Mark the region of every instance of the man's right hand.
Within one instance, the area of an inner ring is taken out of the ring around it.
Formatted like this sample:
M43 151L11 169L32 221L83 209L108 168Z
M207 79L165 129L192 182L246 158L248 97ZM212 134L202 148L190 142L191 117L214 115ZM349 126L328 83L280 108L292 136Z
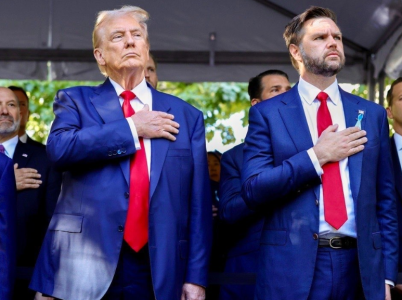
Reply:
M321 166L329 162L334 162L339 161L343 159L359 152L364 149L364 145L367 141L366 135L366 131L362 130L357 127L351 127L346 129L339 132L336 132L338 125L332 125L325 129L322 133L313 149L319 161Z
M179 125L177 122L173 121L174 117L173 115L164 112L154 111L150 111L148 105L145 105L143 109L137 112L131 117L133 121L137 131L138 137L149 138L165 138L172 141L176 141L176 137L172 134L178 134L179 130L178 131Z
M22 168L18 169L18 164L14 164L14 168L16 183L17 191L23 190L25 189L32 188L34 189L39 187L42 182L42 181L38 179L42 177L41 176L36 169L28 168Z

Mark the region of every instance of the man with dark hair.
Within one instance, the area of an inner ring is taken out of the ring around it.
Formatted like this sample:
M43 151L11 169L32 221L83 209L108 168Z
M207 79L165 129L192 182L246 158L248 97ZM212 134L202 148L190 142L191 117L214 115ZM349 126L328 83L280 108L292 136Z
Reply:
M157 89L158 82L157 69L157 62L154 56L153 56L150 51L149 56L149 58L147 62L144 70L145 76L146 81L151 84L151 86L155 89Z
M29 119L30 112L29 107L29 100L28 96L26 92L23 88L15 86L9 86L8 88L14 92L14 93L17 97L19 102L21 115L20 128L18 134L19 138L21 142L30 144L42 147L44 147L44 145L43 144L36 141L29 137L26 132L26 125Z
M226 228L230 236L228 256L225 268L225 273L257 273L257 262L259 250L259 243L263 222L262 215L251 210L247 207L241 195L241 171L243 163L243 154L244 142L223 153L221 161L221 169L219 195L219 215L221 219L228 223ZM248 89L251 106L285 92L291 89L287 74L279 70L268 70L250 79ZM254 285L222 285L219 299L226 300L250 300L254 299Z
M388 124L385 109L379 105L343 91L337 84L336 75L343 67L345 60L341 32L336 23L336 16L330 9L312 7L296 17L286 26L284 37L293 63L300 74L299 82L288 92L250 108L249 128L244 147L244 165L242 173L242 195L249 207L264 214L256 292L256 299L315 299L319 300L340 299L390 299L390 285L395 285L397 274L398 240L395 195L391 156L389 149Z
M387 94L387 100L388 104L387 111L388 117L393 120L392 124L394 131L394 135L390 138L391 146L391 150L393 162L396 194L399 231L399 255L398 272L402 273L402 196L402 77L398 77L392 84ZM393 291L393 299L402 299L402 284L397 284L395 289Z

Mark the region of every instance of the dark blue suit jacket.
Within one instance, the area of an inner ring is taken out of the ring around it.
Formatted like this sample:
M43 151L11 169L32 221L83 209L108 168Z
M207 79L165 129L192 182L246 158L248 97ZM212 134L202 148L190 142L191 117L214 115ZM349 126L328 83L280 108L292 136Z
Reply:
M262 215L248 208L245 202L241 196L241 171L243 164L243 152L244 142L225 152L222 156L221 161L221 170L219 194L219 214L221 219L229 224L226 226L228 247L228 255L225 267L225 272L234 273L256 273L260 242L260 238L264 220ZM254 285L223 285L221 288L220 299L232 300L237 299L241 300L254 299Z
M319 240L313 238L319 229L319 209L315 203L319 196L320 179L306 151L313 145L298 90L296 84L290 91L252 107L249 118L250 123L244 150L244 166L242 174L243 187L242 194L249 207L264 211L265 221L261 239L260 269L257 276L256 299L307 299L312 283ZM361 129L366 130L368 140L363 151L348 158L350 185L355 207L359 264L362 284L366 300L385 298L385 278L396 282L398 255L398 238L395 195L391 156L389 149L388 124L385 110L381 106L340 90L347 127L355 126L359 110L365 111Z
M0 152L0 299L6 300L11 299L14 281L15 265L15 228L16 206L16 188L13 164L12 160Z
M400 164L398 155L394 138L393 136L390 140L391 144L391 151L393 162L394 170L395 184L397 204L398 219L399 231L398 229L399 235L399 257L398 272L402 272L402 246L401 248L402 242L402 177L401 164Z
M47 144L48 154L57 167L64 169L62 191L42 247L31 284L32 289L63 299L97 300L101 298L108 289L114 275L122 245L128 202L130 157L135 153L133 138L127 121L124 117L117 94L107 79L102 85L95 87L76 87L59 91L56 97L54 106L55 118ZM175 142L164 139L151 139L151 150L149 228L149 250L153 285L156 299L180 299L183 282L187 282L205 286L207 282L207 272L211 241L211 205L204 132L203 116L201 112L178 98L158 92L150 87L152 92L152 110L172 113L180 126L180 131Z

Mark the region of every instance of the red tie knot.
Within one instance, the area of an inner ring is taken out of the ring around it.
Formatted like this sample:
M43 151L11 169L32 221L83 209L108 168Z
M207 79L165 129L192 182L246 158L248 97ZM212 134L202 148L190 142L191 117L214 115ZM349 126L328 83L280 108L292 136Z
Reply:
M135 94L132 91L126 90L127 91L123 91L120 95L124 100L129 101L135 98Z
M321 102L324 101L326 101L328 97L328 94L324 92L320 92L317 96L316 98Z

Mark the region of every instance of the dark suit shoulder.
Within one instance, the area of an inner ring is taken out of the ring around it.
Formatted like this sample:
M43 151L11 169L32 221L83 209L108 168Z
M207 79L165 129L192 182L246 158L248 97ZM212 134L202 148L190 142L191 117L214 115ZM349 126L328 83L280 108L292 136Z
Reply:
M46 149L46 146L43 144L39 142L34 140L28 136L27 137L27 141L26 143L31 145L45 149Z
M237 157L242 157L243 153L244 143L241 143L228 150L223 154L224 156Z

